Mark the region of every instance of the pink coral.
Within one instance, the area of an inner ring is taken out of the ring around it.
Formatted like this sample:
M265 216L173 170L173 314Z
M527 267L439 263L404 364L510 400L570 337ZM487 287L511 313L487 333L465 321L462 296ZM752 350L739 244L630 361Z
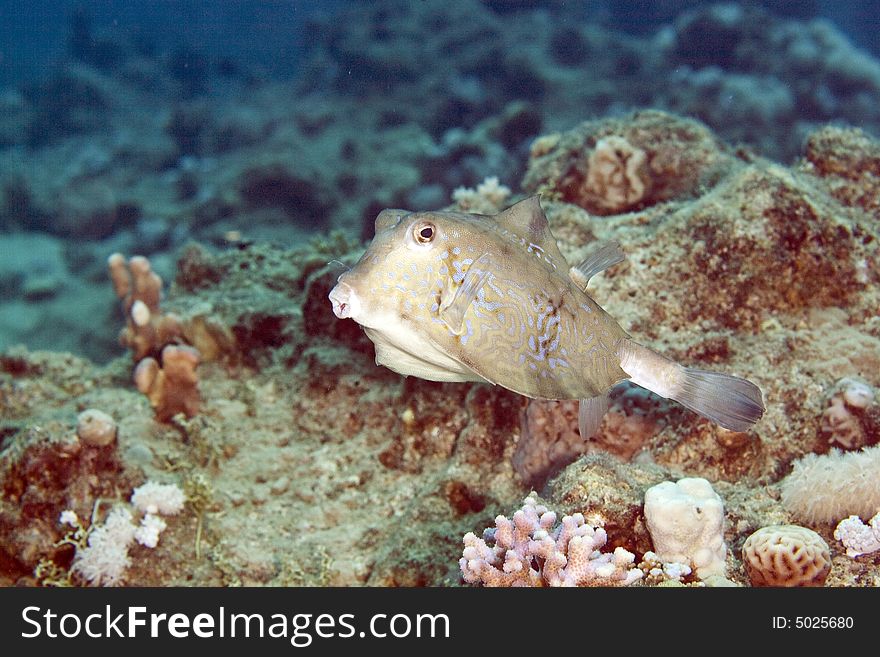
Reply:
M611 553L603 553L598 550L607 543L605 529L588 525L581 513L563 517L561 524L556 527L556 514L538 503L535 492L525 498L523 507L514 514L512 521L504 516L498 516L495 521L496 526L485 531L482 540L470 532L463 537L464 549L460 564L463 578L468 583L502 587L521 586L564 586L629 585L642 577L642 571L631 567L635 556L619 546Z

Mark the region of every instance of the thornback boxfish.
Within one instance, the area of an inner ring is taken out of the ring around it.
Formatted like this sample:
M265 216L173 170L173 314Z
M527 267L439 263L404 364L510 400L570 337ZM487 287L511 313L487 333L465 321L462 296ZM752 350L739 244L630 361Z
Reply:
M586 292L590 277L625 259L616 241L602 246L575 267L569 268L557 245L537 196L530 197L493 216L448 212L411 212L395 209L382 210L375 222L375 237L359 261L341 276L329 295L336 317L358 321L376 347L376 362L400 374L436 381L486 381L535 399L580 399L579 430L584 440L595 434L607 409L609 389L624 379L679 403L727 429L743 432L760 419L764 411L761 390L748 380L725 374L685 367L636 342Z

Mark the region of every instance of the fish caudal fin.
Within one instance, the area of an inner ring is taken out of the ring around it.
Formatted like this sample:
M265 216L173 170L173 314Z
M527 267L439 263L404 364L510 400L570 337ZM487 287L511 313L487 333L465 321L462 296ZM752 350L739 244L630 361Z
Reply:
M684 367L646 347L629 340L623 340L618 352L621 359L621 367L630 377L633 382L663 397L672 399L724 428L734 431L746 431L762 417L764 410L761 391L756 385L744 379L730 375Z
M761 391L754 383L741 378L716 372L687 368L683 368L683 375L681 380L679 393L672 398L691 410L727 429L734 431L746 431L762 417L764 410Z

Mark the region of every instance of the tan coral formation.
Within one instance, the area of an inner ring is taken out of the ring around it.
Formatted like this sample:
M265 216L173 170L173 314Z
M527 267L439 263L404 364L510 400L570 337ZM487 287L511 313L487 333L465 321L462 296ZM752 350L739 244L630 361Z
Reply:
M162 296L162 279L152 270L149 260L142 256L132 256L127 263L123 254L115 253L108 258L108 269L115 293L121 300L126 319L126 325L120 333L120 343L132 350L132 357L135 363L150 355L157 355L164 345L174 342L182 337L182 330L179 318L175 314L161 312L160 307Z
M874 403L874 390L867 382L855 377L845 377L836 384L829 399L827 408L823 411L821 429L828 437L829 444L851 450L866 446L872 438L876 441L877 437L872 437L866 427L865 411Z
M579 192L582 197L592 197L602 207L610 212L618 212L636 206L650 191L652 181L647 170L647 155L643 149L634 147L624 138L613 134L598 140L587 162L587 175Z
M83 411L77 417L76 433L80 440L89 445L99 447L106 447L116 441L118 427L114 419L109 414L97 409L90 408Z
M807 528L795 525L776 525L762 528L750 535L743 545L742 552L743 562L753 586L795 587L806 586L823 586L832 566L830 548L820 535Z
M198 413L201 406L201 402L196 371L200 359L198 349L183 345L167 345L161 352L161 364L154 358L148 357L140 361L136 367L133 377L138 390L147 396L156 413L156 418L160 421L167 421L182 412L186 417L192 417Z
M542 193L548 198L575 204L593 213L603 215L615 214L673 199L693 197L720 177L733 160L713 134L700 123L654 110L645 110L621 119L605 119L586 122L567 132L538 138L532 148L528 170L523 181L525 191Z

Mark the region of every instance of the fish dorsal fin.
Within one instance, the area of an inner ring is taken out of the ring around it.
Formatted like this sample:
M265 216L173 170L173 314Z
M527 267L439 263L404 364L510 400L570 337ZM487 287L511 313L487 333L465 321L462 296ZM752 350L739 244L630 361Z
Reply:
M624 261L626 257L621 248L619 243L615 240L603 244L591 253L579 264L571 269L569 273L572 280L577 284L579 288L585 291L590 279L595 275L614 265Z
M534 195L515 204L495 215L494 218L498 225L506 229L526 242L524 246L531 252L545 255L550 263L557 269L564 270L566 262L549 227L548 221L541 206L539 195Z

